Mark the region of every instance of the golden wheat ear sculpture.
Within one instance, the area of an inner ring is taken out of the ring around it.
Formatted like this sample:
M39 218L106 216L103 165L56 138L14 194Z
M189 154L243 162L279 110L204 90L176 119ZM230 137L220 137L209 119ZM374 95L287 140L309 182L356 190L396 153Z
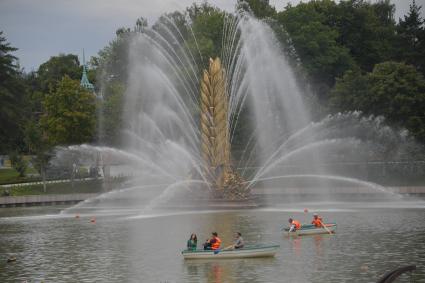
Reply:
M203 72L200 89L201 101L200 121L201 133L201 154L205 171L205 175L209 177L211 183L219 196L229 199L237 199L246 198L247 191L245 183L242 179L231 167L231 154L229 134L228 105L228 99L225 70L222 68L220 59L209 59L209 68Z

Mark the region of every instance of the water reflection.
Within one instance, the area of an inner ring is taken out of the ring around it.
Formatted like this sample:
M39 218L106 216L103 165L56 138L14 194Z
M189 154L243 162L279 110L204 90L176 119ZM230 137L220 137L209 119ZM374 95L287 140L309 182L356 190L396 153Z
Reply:
M313 237L315 250L316 252L316 256L320 257L323 256L322 249L322 247L323 235L314 235Z

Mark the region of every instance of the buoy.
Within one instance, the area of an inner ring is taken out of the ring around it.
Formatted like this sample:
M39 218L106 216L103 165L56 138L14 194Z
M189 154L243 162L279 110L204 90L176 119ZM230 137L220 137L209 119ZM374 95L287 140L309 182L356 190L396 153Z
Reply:
M369 269L367 265L363 265L359 268L363 271L368 271L368 269Z
M75 217L77 219L81 218L80 217L79 214L76 214Z
M90 221L92 223L96 223L96 218L94 217L92 217Z
M308 213L308 209L306 207L304 210L304 213Z

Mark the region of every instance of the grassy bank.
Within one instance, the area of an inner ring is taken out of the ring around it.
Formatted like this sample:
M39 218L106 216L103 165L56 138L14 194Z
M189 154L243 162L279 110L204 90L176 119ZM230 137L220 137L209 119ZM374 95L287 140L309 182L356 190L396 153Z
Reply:
M37 181L40 179L36 170L32 168L27 168L24 177L19 177L19 174L15 169L11 168L4 168L0 169L0 185L3 184L19 183L26 182Z
M104 184L103 180L95 180L75 181L73 185L71 182L61 183L57 183L47 184L46 188L46 192L43 191L43 185L39 184L33 185L12 187L7 189L0 189L0 196L7 190L10 196L34 195L57 194L63 194L86 193L98 193L103 192L111 188L115 188L120 186L126 179L124 178L113 178L108 184Z

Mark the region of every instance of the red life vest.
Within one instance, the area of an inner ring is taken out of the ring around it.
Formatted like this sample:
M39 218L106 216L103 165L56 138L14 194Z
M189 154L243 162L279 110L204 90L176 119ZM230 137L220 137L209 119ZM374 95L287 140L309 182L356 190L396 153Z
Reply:
M312 224L316 226L317 227L322 227L322 218L320 217L316 218L318 219L313 219Z
M215 237L215 242L211 244L211 248L212 250L216 250L220 248L221 243L221 239L217 237Z
M296 229L300 229L301 227L301 225L299 221L295 220L292 221L293 226L294 224Z

